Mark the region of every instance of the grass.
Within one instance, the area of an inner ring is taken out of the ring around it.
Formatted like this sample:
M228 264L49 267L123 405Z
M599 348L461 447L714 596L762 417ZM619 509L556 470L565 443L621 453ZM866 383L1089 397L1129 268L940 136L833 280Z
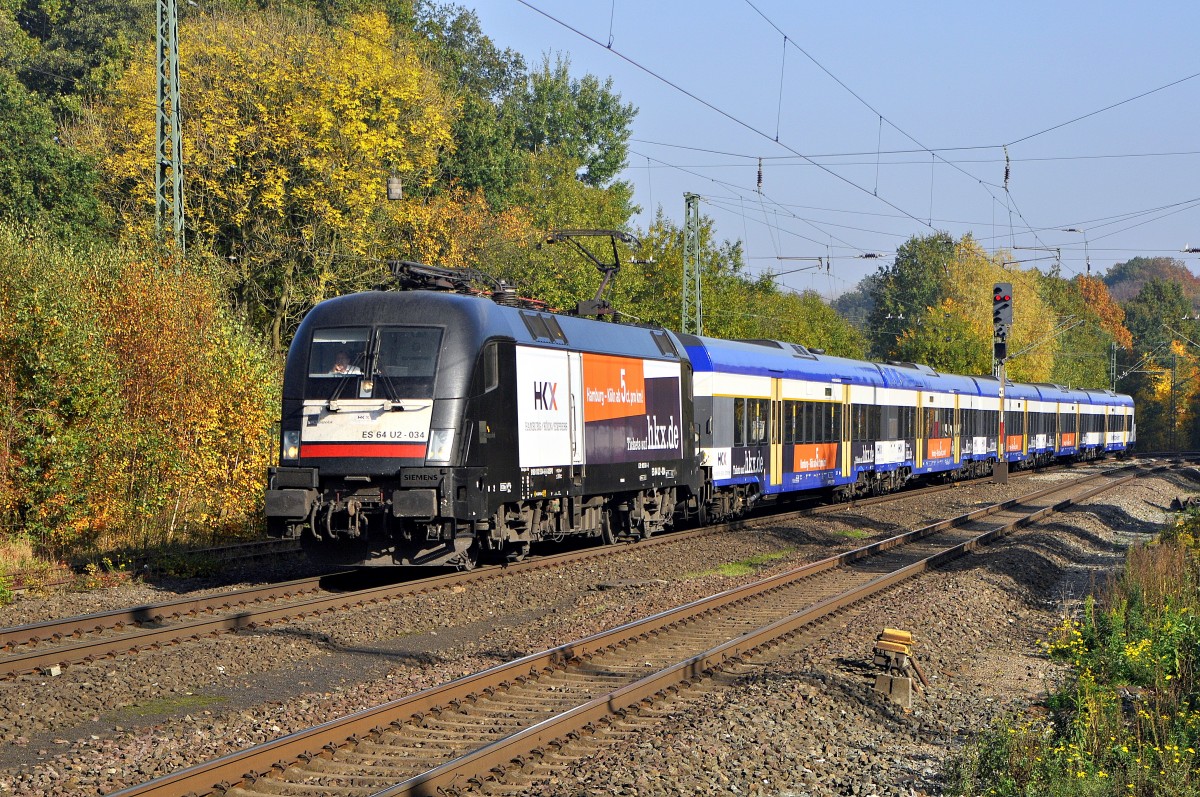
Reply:
M1047 717L1011 717L987 730L948 766L948 795L1095 795L1200 797L1200 616L1200 515L1193 511L1179 518L1153 543L1130 550L1121 576L1085 605L1080 616L1066 617L1043 646L1048 656L1068 664L1067 674L1046 701Z
M15 536L0 540L0 605L11 603L15 598L14 588L18 586L37 588L40 581L48 580L57 573L57 565L37 555L34 545L25 537ZM15 584L15 576L19 573L21 577L21 585Z
M0 574L9 575L16 571L25 569L37 560L32 543L24 537L11 537L0 540Z
M738 578L751 574L775 561L785 558L795 550L790 548L780 552L759 554L740 561L722 564L711 570L688 574L686 578L695 578L716 575L728 578Z
M223 702L224 698L212 696L191 694L185 694L153 699L147 702L124 707L118 710L113 716L114 720L155 717L178 712L200 709Z
M851 530L843 530L834 532L834 536L838 536L856 540L864 539L873 536L870 532L858 529Z

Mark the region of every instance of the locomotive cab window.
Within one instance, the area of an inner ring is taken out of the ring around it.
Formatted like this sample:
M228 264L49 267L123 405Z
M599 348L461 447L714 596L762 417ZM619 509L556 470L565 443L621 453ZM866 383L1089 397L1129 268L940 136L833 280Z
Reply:
M434 383L442 337L442 329L430 327L386 327L379 330L376 372L378 378L377 395L393 399L427 399L433 397Z
M316 330L313 334L309 359L309 376L315 378L337 378L362 374L364 368L369 331L366 327L361 328L343 328Z
M500 379L499 356L499 347L496 341L489 341L483 347L479 355L474 373L471 391L472 395L479 395L490 392L498 387Z

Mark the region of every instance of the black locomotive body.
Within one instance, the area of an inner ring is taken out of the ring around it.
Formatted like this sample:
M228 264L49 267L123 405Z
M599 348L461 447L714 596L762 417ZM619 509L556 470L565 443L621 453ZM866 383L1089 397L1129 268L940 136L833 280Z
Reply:
M271 533L312 542L334 559L365 564L420 564L471 567L481 556L520 559L533 541L574 535L599 537L646 536L700 510L701 476L692 420L692 368L677 338L661 329L613 324L502 305L485 298L450 293L377 291L340 297L317 305L305 318L288 353L284 382L280 465L270 471L265 510Z

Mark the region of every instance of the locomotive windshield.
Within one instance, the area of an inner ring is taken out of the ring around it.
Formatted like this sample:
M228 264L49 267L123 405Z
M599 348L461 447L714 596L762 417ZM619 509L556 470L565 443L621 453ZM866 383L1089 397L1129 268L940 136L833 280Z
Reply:
M373 330L366 326L314 330L311 343L308 370L308 396L314 398L361 397L399 400L432 398L442 334L441 328L423 327L384 327Z
M377 396L395 399L432 398L442 334L442 329L427 327L384 327L379 330L375 370Z
M309 376L313 378L329 379L361 374L364 369L369 329L362 327L316 330L313 335L309 363Z

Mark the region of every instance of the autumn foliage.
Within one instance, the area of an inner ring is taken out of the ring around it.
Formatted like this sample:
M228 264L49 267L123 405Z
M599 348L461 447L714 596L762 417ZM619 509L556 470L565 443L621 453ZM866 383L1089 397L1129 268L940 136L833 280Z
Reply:
M328 26L313 18L265 13L195 17L181 25L180 80L188 88L182 99L183 149L187 154L187 224L193 244L232 263L233 296L252 322L268 331L278 350L305 309L321 299L366 286L362 268L346 268L344 260L371 256L396 233L383 185L387 176L398 177L407 188L405 202L422 202L421 189L432 184L440 153L453 145L449 129L457 106L411 46L397 37L383 12L351 16L343 26ZM145 110L157 90L153 51L149 47L139 53L106 102L94 104L74 133L75 143L98 158L107 198L128 228L148 230L154 207L154 163L144 153L154 151L155 118Z
M233 322L212 279L183 263L114 247L75 248L31 235L21 229L0 225L0 357L12 367L0 371L0 450L0 527L10 532L21 530L52 552L201 539L253 529L261 478L274 448L270 431L277 404L275 365L261 344Z

